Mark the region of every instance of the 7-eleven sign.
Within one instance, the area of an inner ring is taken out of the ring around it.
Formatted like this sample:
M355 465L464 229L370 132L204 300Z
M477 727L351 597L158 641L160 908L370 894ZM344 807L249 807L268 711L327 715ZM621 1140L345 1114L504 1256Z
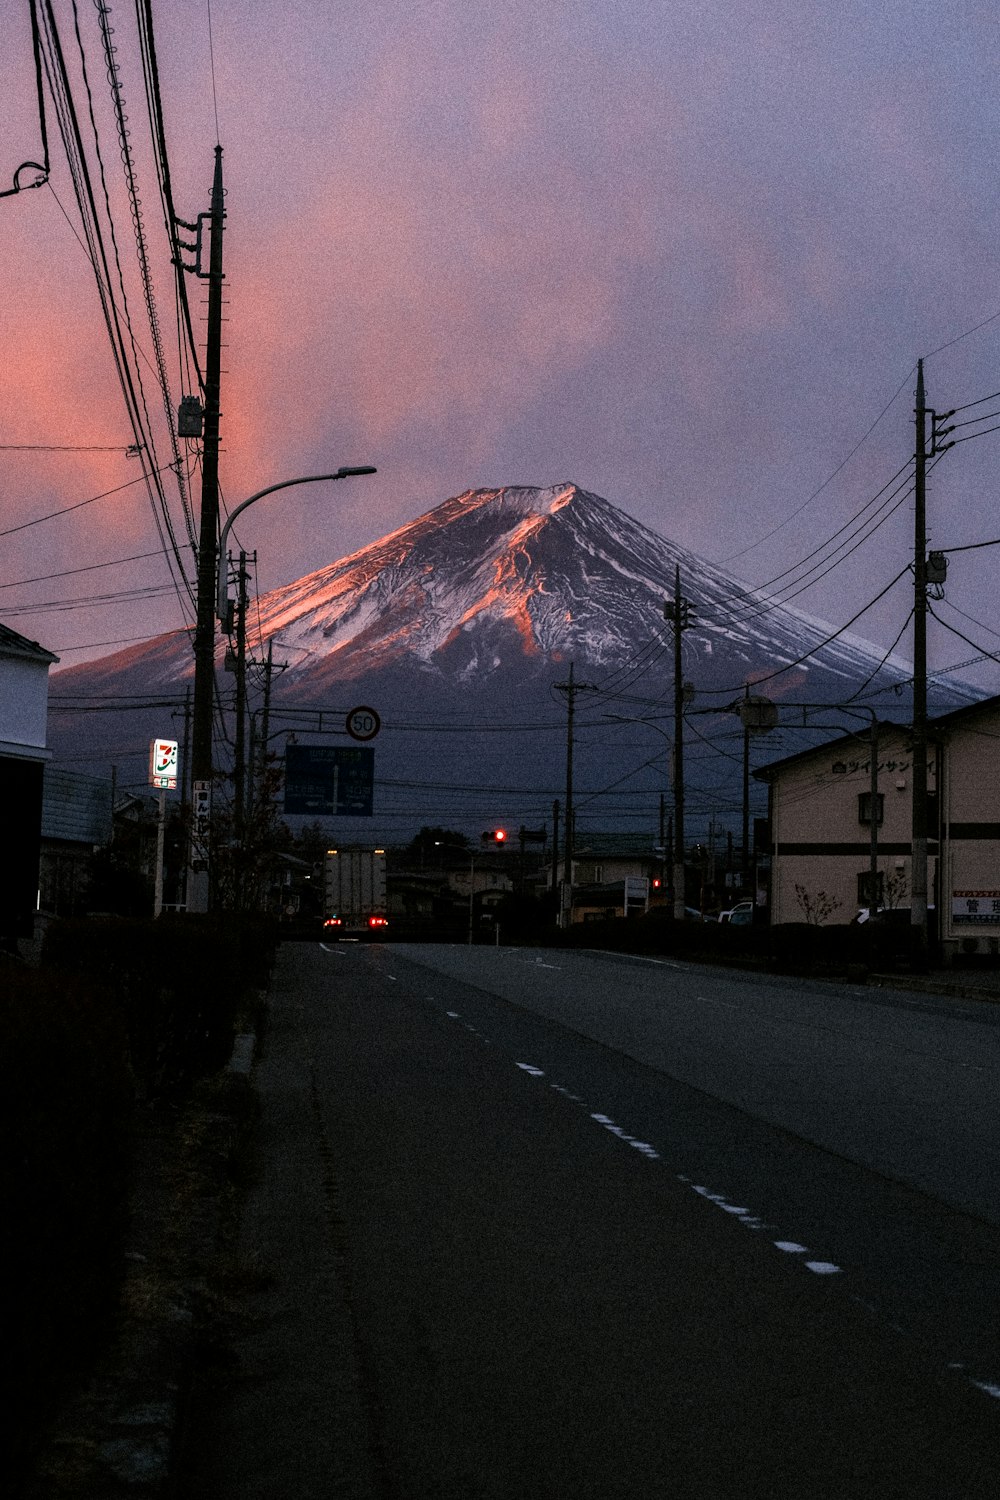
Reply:
M174 789L177 785L178 759L178 744L177 740L153 739L150 748L150 784L161 789Z

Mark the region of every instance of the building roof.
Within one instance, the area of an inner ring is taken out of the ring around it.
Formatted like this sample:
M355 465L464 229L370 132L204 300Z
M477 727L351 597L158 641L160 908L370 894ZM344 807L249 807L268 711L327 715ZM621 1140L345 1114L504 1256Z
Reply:
M754 769L753 776L760 781L769 781L780 771L797 763L803 763L819 755L825 756L838 747L854 746L868 740L869 732L867 726L859 725L858 731L844 734L776 760ZM947 731L979 716L1000 714L1000 695L995 695L928 719L928 732ZM913 727L909 721L877 720L878 733L909 733Z
M42 839L98 846L108 841L112 824L110 783L94 777L47 765L44 772L41 829Z
M59 661L59 657L41 646L37 642L28 640L0 622L0 655L8 657L21 657L51 664Z

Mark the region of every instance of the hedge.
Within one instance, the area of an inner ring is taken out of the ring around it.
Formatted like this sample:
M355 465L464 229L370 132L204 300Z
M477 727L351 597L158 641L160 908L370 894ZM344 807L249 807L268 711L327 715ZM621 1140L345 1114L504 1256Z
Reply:
M249 992L266 984L275 946L270 924L224 917L215 918L169 917L156 922L113 918L97 918L53 924L47 932L42 953L42 966L77 976L111 991L121 1009L140 1098L153 1099L186 1095L196 1080L224 1066L230 1054L237 1020Z
M110 995L72 977L5 966L0 972L0 1198L0 1251L5 1269L1 1299L4 1356L1 1392L14 1441L13 1458L25 1447L33 1418L92 1356L112 1325L122 1270L134 1088L121 1012Z

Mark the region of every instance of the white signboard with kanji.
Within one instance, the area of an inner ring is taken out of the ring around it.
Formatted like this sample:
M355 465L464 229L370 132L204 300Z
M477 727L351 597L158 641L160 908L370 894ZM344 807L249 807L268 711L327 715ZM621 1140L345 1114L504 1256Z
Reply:
M952 899L952 921L954 925L1000 925L1000 889L977 889L975 890L953 890Z

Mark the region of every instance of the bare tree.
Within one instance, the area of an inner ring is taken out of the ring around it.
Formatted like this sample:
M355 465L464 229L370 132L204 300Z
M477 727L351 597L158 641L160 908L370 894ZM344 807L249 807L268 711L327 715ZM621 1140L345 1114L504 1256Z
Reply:
M796 900L809 925L822 925L842 904L840 899L821 890L813 894L803 885L795 883Z

